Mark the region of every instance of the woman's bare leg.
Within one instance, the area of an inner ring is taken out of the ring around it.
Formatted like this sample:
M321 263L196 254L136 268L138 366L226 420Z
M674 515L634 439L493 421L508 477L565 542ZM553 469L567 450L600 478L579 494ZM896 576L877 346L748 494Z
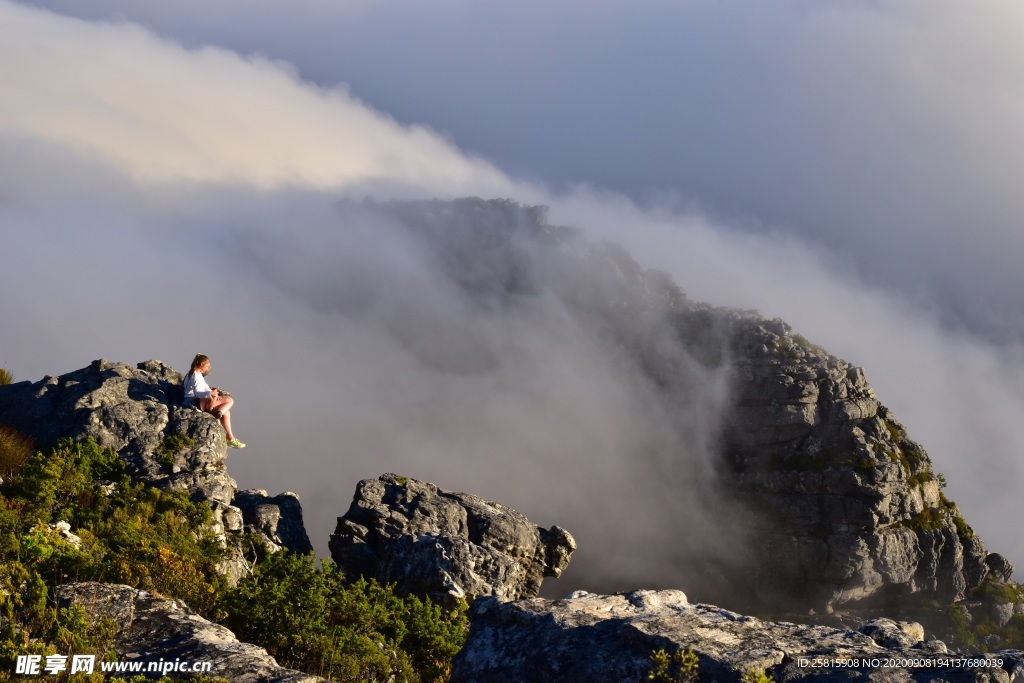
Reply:
M230 411L226 412L223 412L220 419L221 424L225 430L228 441L234 440L234 438L231 427L230 416Z
M201 400L200 407L204 412L212 413L216 418L219 414L219 420L226 433L227 439L230 441L234 439L231 427L230 416L230 411L234 403L233 398L220 396L216 397L206 398Z

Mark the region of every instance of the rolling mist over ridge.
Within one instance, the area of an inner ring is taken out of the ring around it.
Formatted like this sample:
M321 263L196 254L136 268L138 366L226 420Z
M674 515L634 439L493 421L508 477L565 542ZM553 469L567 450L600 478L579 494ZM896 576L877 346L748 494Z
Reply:
M976 266L991 252L1013 259L1015 248L992 227L963 271L949 266L957 252L918 219L895 231L906 211L884 212L887 203L854 191L833 211L825 200L851 188L833 173L816 176L813 193L778 170L760 171L737 146L713 188L693 182L703 197L737 193L739 220L711 202L643 202L625 197L609 176L563 168L553 189L532 178L547 177L489 151L490 160L465 151L465 133L436 133L414 109L376 109L329 75L314 79L298 57L291 66L209 37L185 39L151 21L155 34L123 19L87 22L3 1L0 14L2 81L10 102L0 113L0 223L8 260L0 275L0 363L25 380L84 366L98 357L135 361L158 357L182 370L196 351L214 357L214 380L238 396L237 427L251 447L230 464L242 487L277 483L301 494L314 543L322 548L335 517L345 511L356 481L392 470L500 500L547 524L588 518L596 543L583 544L572 573L586 565L584 550L616 558L595 581L626 588L676 580L664 563L663 533L678 533L687 552L704 528L718 528L723 510L698 502L715 475L706 455L715 448L727 383L717 364L671 351L660 317L642 308L604 311L593 302L608 280L565 255L574 268L556 268L522 244L489 245L465 230L442 250L410 233L401 214L361 209L363 197L415 199L476 195L550 206L550 223L578 228L616 279L654 267L667 272L693 299L781 316L810 341L863 368L881 398L928 449L965 516L992 547L1024 563L1017 513L1023 439L1014 426L1024 405L1024 362L1018 342L950 321L950 310L979 302L978 291L1014 291L986 278L1004 271ZM628 343L663 352L694 389L665 401L610 328L635 330ZM783 211L770 210L748 190L762 174L779 180L778 206L806 201L827 239ZM942 164L953 180L912 184L908 202L946 186L984 161L975 156L969 165ZM860 263L877 253L911 284L902 290ZM986 226L1012 224L1013 201L1000 199L1000 221L978 220ZM889 174L884 197L899 197L906 174ZM1013 177L998 160L976 177ZM628 175L634 167L602 147L609 163ZM872 35L870 20L845 35L855 42ZM635 508L626 503L651 487L660 492ZM602 140L628 139L624 129L602 129ZM776 147L791 138L770 127L766 134ZM832 224L838 210L856 205L864 209ZM941 286L914 274L926 270L946 277ZM875 144L861 149L899 155L899 148ZM670 491L692 488L693 498L674 500ZM550 155L576 161L549 140ZM957 282L980 287L945 296ZM826 106L815 140L829 131ZM843 251L865 236L863 252ZM596 177L600 187L570 185ZM631 258L601 241L624 245Z
M683 328L666 315L690 304L666 274L645 271L619 246L588 242L578 230L549 225L546 207L530 207L511 201L470 198L452 201L340 204L334 229L298 230L285 239L275 232L246 231L236 237L237 255L284 295L316 313L328 330L336 361L315 371L337 381L337 392L310 401L311 409L331 413L338 437L309 455L325 473L334 471L333 462L359 463L361 477L388 470L499 499L538 519L571 529L579 543L572 579L561 580L554 591L582 587L607 591L635 585L672 585L706 567L735 561L740 542L739 510L717 494L716 472L722 415L728 400L725 342L707 328L692 332L702 338L703 352L679 344ZM315 544L322 549L333 521L329 508L305 496L306 521ZM386 406L401 432L383 428L359 406ZM349 490L332 491L336 515L344 511Z
M304 473L330 489L324 499L306 495L303 519L319 551L350 495L343 481L388 472L503 501L542 523L569 529L579 545L569 572L545 589L551 596L581 589L607 594L641 587L684 588L698 600L750 608L820 609L878 599L886 606L920 593L960 601L986 580L1006 581L1013 569L1003 557L990 552L950 499L924 450L873 392L861 369L831 355L778 319L691 301L667 273L642 268L620 245L589 241L581 231L548 223L548 208L509 201L466 198L449 201L340 201L324 219L294 226L285 240L278 229L237 228L218 247L235 269L258 279L276 311L302 311L276 330L318 330L330 357L313 365L293 357L269 366L259 379L268 387L296 385L295 393L253 392L252 410L273 416L285 402L335 431L322 441L306 438L280 445L274 462L287 469L301 458ZM372 419L365 406L386 407L395 431ZM274 430L288 440L291 426Z

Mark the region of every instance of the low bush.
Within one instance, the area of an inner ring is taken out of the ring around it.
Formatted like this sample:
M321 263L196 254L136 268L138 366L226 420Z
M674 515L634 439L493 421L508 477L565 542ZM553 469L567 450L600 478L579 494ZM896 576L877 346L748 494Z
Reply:
M774 678L763 669L752 669L744 674L741 680L744 683L775 683Z
M366 682L382 681L413 682L443 681L448 679L452 657L461 649L469 629L465 603L450 611L431 601L397 595L391 586L361 579L348 584L329 561L318 567L312 555L271 554L232 590L228 592L221 606L228 615L224 623L243 639L266 647L282 664L337 681Z
M194 440L190 437L186 435L168 435L164 437L158 450L159 456L158 460L165 469L169 471L173 466L177 454L194 445Z
M9 427L0 425L0 479L6 481L23 467L32 451L34 446L31 440Z
M691 648L670 650L661 649L655 650L650 656L650 662L647 676L648 680L658 683L691 683L697 680L699 671L699 661L697 656Z
M241 639L267 648L281 664L340 681L432 682L448 680L452 659L469 632L465 603L449 611L430 601L396 595L392 586L361 580L347 583L329 562L319 567L312 556L266 554L233 590L217 570L225 554L210 530L211 510L207 504L191 501L185 492L159 490L131 482L120 455L91 441L61 440L48 454L33 453L5 480L0 499L0 681L9 680L17 655L81 653L112 657L113 623L91 620L82 609L58 610L49 593L55 585L80 581L118 582L181 600L205 617L224 621ZM81 542L70 544L53 525L66 520ZM184 440L166 441L167 451L176 452L188 445ZM98 672L88 680L103 680Z
M61 440L48 454L35 453L6 481L0 501L0 618L0 670L12 671L16 654L50 654L72 650L82 653L110 654L111 625L91 622L81 610L58 610L49 595L51 587L76 580L122 583L183 600L199 612L209 616L227 585L215 566L223 555L209 528L210 508L190 501L184 492L166 492L131 483L119 454L89 441ZM60 521L68 522L81 541L76 547L51 526Z

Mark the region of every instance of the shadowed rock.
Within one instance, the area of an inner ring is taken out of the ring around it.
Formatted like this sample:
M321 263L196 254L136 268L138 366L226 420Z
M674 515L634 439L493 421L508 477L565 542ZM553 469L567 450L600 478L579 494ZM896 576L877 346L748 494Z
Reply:
M261 536L271 552L285 548L298 553L309 553L313 549L303 524L302 511L298 495L289 491L270 498L265 490L252 489L236 492L233 502L242 512L246 530Z
M372 577L384 582L396 582L400 591L444 599L494 596L505 600L537 596L545 576L559 577L577 546L570 533L556 526L545 531L514 510L472 495L445 491L433 485L387 473L376 480L361 480L348 513L341 517L329 543L333 559L346 575Z
M157 597L147 592L126 586L87 582L60 586L53 590L60 607L80 605L95 619L106 618L113 620L117 626L113 647L122 662L173 662L179 659L184 662L209 662L212 668L207 675L239 683L317 683L325 679L281 667L262 647L238 641L230 630L200 617L179 601ZM191 674L176 673L177 677Z

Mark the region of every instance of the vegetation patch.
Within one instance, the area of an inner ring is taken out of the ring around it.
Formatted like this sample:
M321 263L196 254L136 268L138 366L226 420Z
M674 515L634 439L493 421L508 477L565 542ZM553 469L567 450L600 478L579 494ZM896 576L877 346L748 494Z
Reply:
M36 452L5 482L0 499L0 622L0 671L14 671L14 658L20 654L95 653L111 659L112 625L103 621L93 622L81 608L57 610L49 589L60 584L81 581L121 583L183 600L203 615L212 617L218 595L226 590L225 580L216 570L223 553L209 529L210 507L190 500L185 492L165 492L133 484L125 471L124 462L114 450L99 447L94 440L75 442L64 438L47 454ZM77 546L67 542L50 524L66 520L82 541ZM111 481L116 482L111 494L102 484Z
M930 472L926 470L922 470L909 476L907 480L908 486L912 488L920 486L935 479L934 475Z
M0 478L6 481L19 471L27 461L34 447L31 439L23 436L10 427L0 425Z
M966 650L977 650L983 648L987 651L993 651L1001 649L1020 649L1024 644L1024 615L1014 615L1002 628L989 617L983 615L972 619L965 606L953 604L946 612L952 628L952 643L955 647Z
M0 367L0 386L5 385L9 385L13 382L15 378L13 374L5 368Z
M974 598L989 604L1024 604L1024 587L1020 584L1013 582L998 583L990 579L985 579L987 580L974 590L973 595Z
M671 652L665 649L658 649L651 653L647 679L659 683L690 683L697 680L699 671L699 661L697 656L691 648L681 649L677 648Z
M176 455L189 448L194 445L194 440L190 437L186 435L166 435L162 441L158 452L160 464L168 471L173 467Z
M916 532L921 532L937 530L944 527L949 517L949 513L945 510L941 508L927 507L919 514L894 526L902 526L910 529Z
M330 563L317 568L315 558L274 553L259 560L250 575L231 590L217 568L225 556L210 527L212 515L209 504L193 502L185 491L166 492L131 482L121 456L91 440L76 442L64 439L48 453L32 453L0 488L0 681L11 680L18 654L96 654L107 661L117 658L111 647L116 626L108 620L93 620L82 608L58 609L51 596L51 588L68 582L90 581L125 584L182 601L204 617L227 624L240 638L267 648L281 664L342 681L412 683L447 680L452 659L469 634L465 603L448 610L429 600L398 596L392 586L369 581L346 582ZM82 542L73 546L49 525L66 520ZM165 451L174 453L192 444L187 437L164 439ZM200 676L189 679L196 683L217 683L218 679ZM103 673L94 673L87 680L103 681Z
M744 683L775 683L774 678L763 669L752 669L744 674L741 680Z
M348 584L330 561L318 567L313 555L274 553L226 595L222 605L228 615L224 623L241 639L262 645L283 665L341 682L422 682L447 680L454 655L460 650L468 633L467 607L464 601L453 609L445 609L431 601L397 595L392 586L361 579Z
M914 488L937 478L930 470L923 451L914 443L906 439L898 429L888 420L883 421L897 445L895 449L885 449L885 455L889 460L902 466L906 477L908 486ZM940 481L944 481L943 477Z
M959 537L962 543L975 537L975 533L973 530L959 513L951 515L952 520L956 528L958 537Z
M905 436L906 436L903 430L898 427L891 419L885 418L883 422L889 434L892 441L897 444L904 440Z

